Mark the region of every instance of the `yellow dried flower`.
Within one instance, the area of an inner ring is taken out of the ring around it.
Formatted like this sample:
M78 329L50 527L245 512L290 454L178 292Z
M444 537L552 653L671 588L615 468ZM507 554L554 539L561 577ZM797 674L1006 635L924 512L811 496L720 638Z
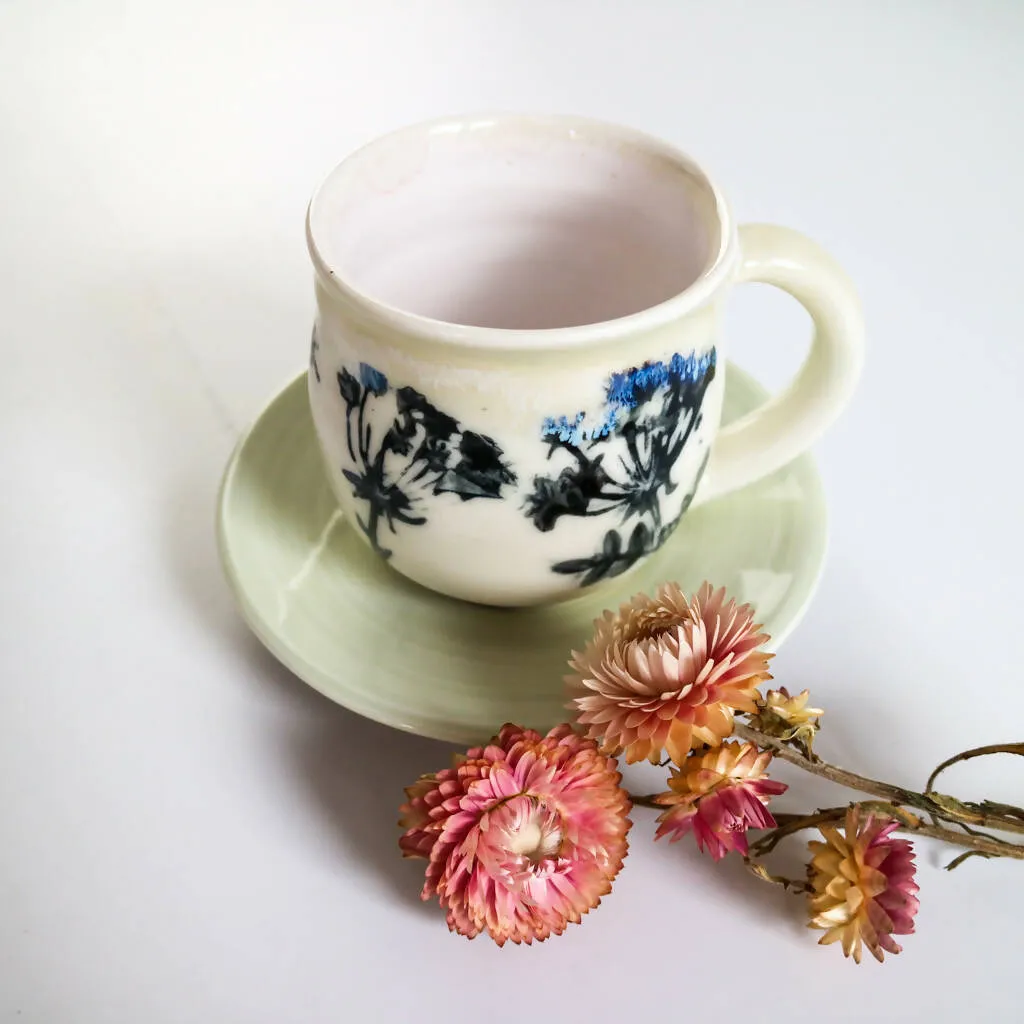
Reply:
M796 739L810 749L816 732L819 727L819 717L825 713L823 709L807 706L809 698L809 690L805 690L792 697L786 688L782 687L776 690L771 690L766 693L764 702L757 716L750 721L754 727L771 736L786 740Z
M811 841L809 847L813 856L808 872L811 889L809 896L810 927L825 930L819 944L841 943L845 955L860 963L863 945L881 962L885 952L898 953L902 949L891 936L912 933L918 904L913 847L909 841L890 836L899 825L894 821L869 815L862 821L855 806L847 811L844 828L823 825L820 830L825 841Z

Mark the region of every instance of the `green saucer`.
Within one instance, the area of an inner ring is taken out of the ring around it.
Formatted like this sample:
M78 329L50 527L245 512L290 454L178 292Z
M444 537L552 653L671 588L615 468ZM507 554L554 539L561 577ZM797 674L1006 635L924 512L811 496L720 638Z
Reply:
M507 720L543 730L566 718L562 680L570 650L587 642L595 616L670 578L692 593L705 578L742 601L752 602L776 649L800 620L816 587L826 550L826 510L821 484L812 459L805 455L759 483L690 511L668 542L636 570L559 604L527 609L499 609L468 604L433 593L403 578L378 558L341 516L326 478L308 406L305 374L291 382L271 401L238 446L227 467L219 496L218 537L223 568L247 623L269 650L304 682L357 713L407 731L464 744L485 740ZM749 375L728 366L724 423L763 403L766 393Z

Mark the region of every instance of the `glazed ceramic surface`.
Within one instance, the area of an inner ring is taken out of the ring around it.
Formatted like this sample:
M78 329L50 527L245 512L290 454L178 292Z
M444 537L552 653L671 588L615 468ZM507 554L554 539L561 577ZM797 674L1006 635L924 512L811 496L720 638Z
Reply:
M506 720L544 728L564 719L562 681L570 650L586 643L595 617L640 590L651 591L661 582L675 579L691 592L706 578L755 606L776 648L798 621L813 593L825 552L825 509L819 480L810 457L803 456L755 484L694 510L658 553L627 578L616 577L561 603L522 609L498 609L452 600L415 584L394 571L365 543L363 531L340 512L317 450L305 382L299 378L273 400L238 447L224 477L219 506L219 542L224 569L247 622L272 653L302 679L337 702L367 716L402 729L463 743L485 739ZM764 401L764 392L748 377L730 366L725 373L724 421L736 421Z
M504 116L443 121L405 128L356 152L330 174L310 203L306 230L316 273L317 310L308 375L312 413L332 490L372 551L403 574L444 594L494 605L530 605L554 600L632 569L665 543L690 505L759 479L803 451L842 409L860 371L862 331L858 298L840 269L813 243L789 230L762 226L737 229L719 189L696 163L668 145L624 128L572 118ZM721 313L732 282L762 280L790 291L810 312L817 331L810 355L789 390L718 437L724 389Z

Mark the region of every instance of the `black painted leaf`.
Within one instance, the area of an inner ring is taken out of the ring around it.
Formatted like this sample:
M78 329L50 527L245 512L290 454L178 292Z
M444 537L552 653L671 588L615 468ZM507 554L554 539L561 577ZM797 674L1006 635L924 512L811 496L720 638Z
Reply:
M603 542L603 554L607 557L614 557L618 556L621 550L621 539L619 533L615 530L610 530L606 532Z
M566 575L581 575L580 586L587 586L602 579L616 576L630 566L635 559L628 554L622 554L621 537L616 530L608 530L603 540L601 551L591 557L566 560L552 565L552 571Z
M317 383L321 383L321 376L318 365L317 356L319 348L319 343L316 332L316 328L314 324L311 335L310 354L310 365L314 372Z
M574 575L586 572L594 567L595 562L595 558L578 558L556 563L552 566L552 571L560 574L569 575Z
M609 557L599 554L588 558L571 559L552 565L552 571L565 575L581 575L580 586L587 586L602 579L615 576L623 570L617 568L617 561L615 557Z
M641 522L636 524L631 534L627 550L627 555L635 561L644 556L650 549L651 533L646 523Z
M606 578L611 578L621 573L623 569L617 567L619 563L615 561L610 562L598 562L584 575L580 581L580 585L586 587Z

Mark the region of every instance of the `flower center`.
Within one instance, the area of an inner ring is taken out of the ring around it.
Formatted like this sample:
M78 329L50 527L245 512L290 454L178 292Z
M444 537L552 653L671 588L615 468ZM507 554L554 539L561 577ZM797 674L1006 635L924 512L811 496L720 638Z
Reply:
M632 627L624 638L627 644L632 643L658 642L665 634L674 633L678 627L685 624L685 619L681 618L675 611L668 609L659 609L639 614L633 623Z
M540 847L542 839L542 832L540 826L536 823L531 821L524 824L519 831L511 836L509 847L512 852L518 855L532 856Z
M511 853L524 857L535 864L545 859L556 855L561 847L562 833L554 816L538 807L534 807L510 828L507 847Z

